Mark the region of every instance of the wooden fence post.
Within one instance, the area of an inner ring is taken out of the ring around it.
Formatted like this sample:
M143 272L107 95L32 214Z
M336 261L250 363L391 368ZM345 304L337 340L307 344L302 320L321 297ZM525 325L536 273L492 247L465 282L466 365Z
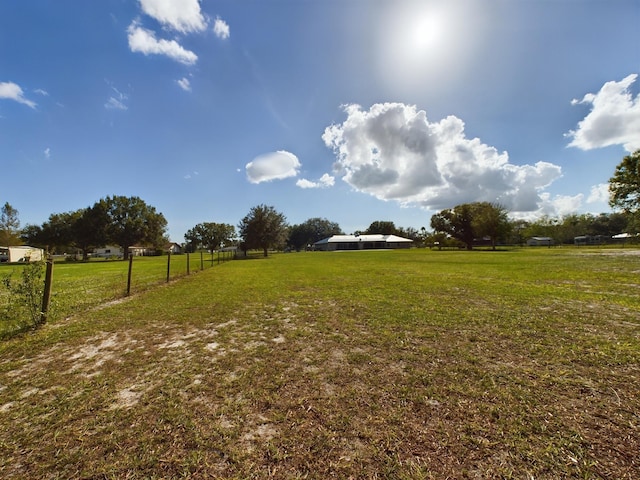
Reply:
M53 265L53 258L48 258L46 264L45 282L44 287L43 298L42 302L40 320L40 324L44 324L47 320L47 316L50 304L51 293L52 287Z
M200 255L200 270L204 270L204 262L203 257L203 253L201 250Z
M187 251L186 255L187 261L187 275L191 274L190 273L190 262L189 255L190 255Z
M129 257L128 275L127 284L127 290L126 295L128 296L130 295L131 283L132 273L133 255L130 254Z
M168 283L170 280L170 269L171 255L171 251L168 252L167 261L167 269L166 282Z

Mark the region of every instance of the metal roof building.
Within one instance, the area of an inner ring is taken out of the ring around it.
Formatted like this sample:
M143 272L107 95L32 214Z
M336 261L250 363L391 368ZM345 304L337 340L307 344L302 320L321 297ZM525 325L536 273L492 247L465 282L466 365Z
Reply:
M335 235L321 240L313 244L314 250L325 251L348 250L388 249L410 248L413 244L413 240L393 235L371 234L364 234L362 235Z

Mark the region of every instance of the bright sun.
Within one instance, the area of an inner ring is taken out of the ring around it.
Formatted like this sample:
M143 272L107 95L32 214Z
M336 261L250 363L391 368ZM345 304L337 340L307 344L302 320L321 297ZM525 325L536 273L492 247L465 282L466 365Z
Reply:
M408 36L406 40L406 48L413 49L418 53L425 53L432 48L436 48L442 36L442 20L436 13L427 13L415 19L408 29Z
M426 83L442 78L456 57L456 47L458 42L451 28L453 18L459 18L453 14L457 11L448 3L424 0L419 2L406 2L395 8L391 8L387 11L380 29L380 72L384 81L395 90L407 92L424 89Z

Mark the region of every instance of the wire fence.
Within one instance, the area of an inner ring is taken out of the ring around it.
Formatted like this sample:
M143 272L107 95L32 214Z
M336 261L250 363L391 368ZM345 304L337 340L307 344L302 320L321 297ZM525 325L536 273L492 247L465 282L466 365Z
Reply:
M235 258L236 251L229 249L212 252L199 252L188 254L171 254L160 256L131 256L128 261L103 259L81 262L49 259L45 262L3 265L0 269L0 338L5 338L37 327L49 319L65 318L92 307L150 289L155 286L219 265Z

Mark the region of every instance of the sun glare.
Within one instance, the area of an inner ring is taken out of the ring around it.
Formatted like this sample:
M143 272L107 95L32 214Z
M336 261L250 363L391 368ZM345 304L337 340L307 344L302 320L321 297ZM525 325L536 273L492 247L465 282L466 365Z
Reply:
M408 30L409 33L406 47L421 53L425 53L432 48L436 48L442 35L442 19L435 14L427 13L415 20L413 25Z
M453 2L422 0L418 2L394 3L390 5L379 25L379 53L378 62L381 79L392 89L402 92L421 91L427 83L431 85L455 74L454 70L464 63L464 51L460 48L469 43L468 39L473 36L468 19L473 17L473 9L466 4L464 8Z

